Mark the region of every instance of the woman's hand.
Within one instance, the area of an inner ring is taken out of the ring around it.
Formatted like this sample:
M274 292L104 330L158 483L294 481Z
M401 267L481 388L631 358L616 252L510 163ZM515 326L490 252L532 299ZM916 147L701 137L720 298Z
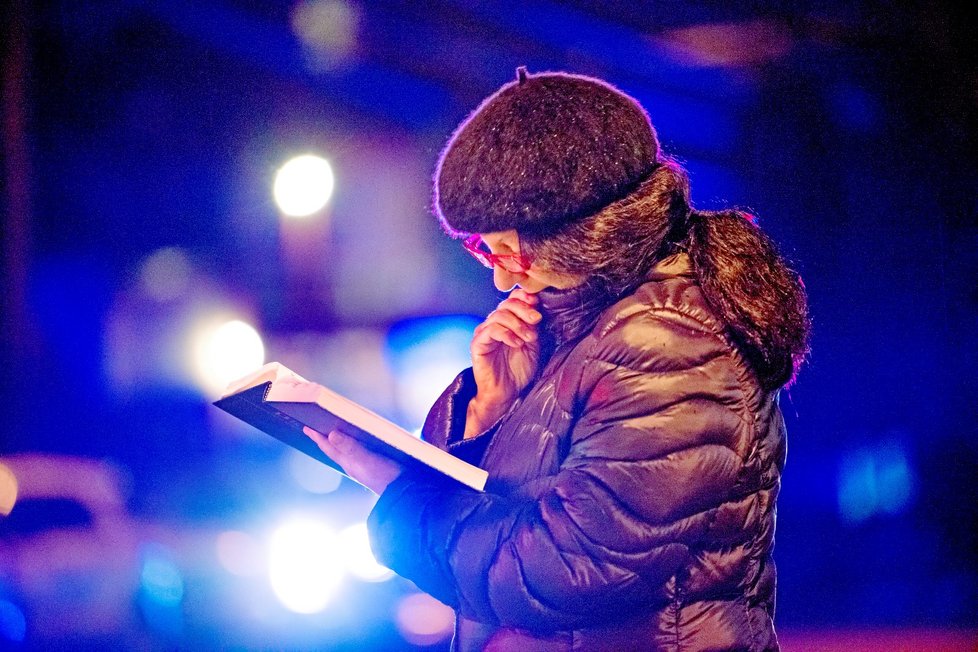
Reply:
M469 404L466 421L465 438L480 433L502 415L535 375L539 359L540 346L537 328L543 316L535 309L539 298L520 289L515 289L476 329L470 348L477 394Z
M353 438L338 431L332 431L326 436L308 427L304 427L303 432L314 441L325 454L342 467L345 473L379 495L402 473L403 467L396 462L370 451Z

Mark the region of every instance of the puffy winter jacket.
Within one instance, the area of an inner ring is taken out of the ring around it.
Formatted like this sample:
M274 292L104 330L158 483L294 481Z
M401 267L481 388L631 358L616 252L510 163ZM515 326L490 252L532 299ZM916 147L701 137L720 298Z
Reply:
M416 473L403 473L380 497L368 520L373 550L380 561L457 611L454 651L671 650L777 650L774 628L775 568L772 558L776 502L785 455L785 432L775 392L765 392L702 295L685 253L665 258L637 291L584 322L573 309L544 303L543 310L558 329L557 345L536 379L498 423L477 437L461 441L467 404L476 391L470 369L462 373L436 403L425 424L424 437L489 471L485 493ZM560 299L574 308L574 295Z

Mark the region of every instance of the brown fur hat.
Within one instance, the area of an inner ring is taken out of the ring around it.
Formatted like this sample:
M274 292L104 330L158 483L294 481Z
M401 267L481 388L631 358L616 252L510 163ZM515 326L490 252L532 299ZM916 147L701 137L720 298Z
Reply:
M529 75L520 67L517 80L507 84L483 102L456 130L442 153L434 178L434 210L449 234L496 232L511 229L543 236L568 224L628 195L655 167L659 158L659 142L647 114L635 100L599 79L563 73L544 73Z

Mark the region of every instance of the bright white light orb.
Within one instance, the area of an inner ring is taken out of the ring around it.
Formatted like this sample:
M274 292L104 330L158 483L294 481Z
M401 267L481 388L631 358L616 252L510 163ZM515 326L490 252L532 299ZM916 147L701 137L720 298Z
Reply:
M370 582L379 582L388 580L394 575L393 571L378 563L371 550L369 542L369 538L366 524L361 522L350 526L341 531L339 537L347 567L350 573L362 580Z
M263 341L255 328L239 319L201 327L194 338L194 358L197 377L205 390L210 393L220 392L232 381L236 380L259 368L264 362L265 353Z
M284 606L297 613L310 614L322 611L334 596L344 575L342 548L335 533L323 523L309 519L301 519L282 525L272 536L269 553L269 576L274 593Z
M273 188L273 195L277 205L284 215L292 217L307 217L322 209L330 199L334 186L334 177L332 169L327 160L314 155L302 155L289 160L276 173Z

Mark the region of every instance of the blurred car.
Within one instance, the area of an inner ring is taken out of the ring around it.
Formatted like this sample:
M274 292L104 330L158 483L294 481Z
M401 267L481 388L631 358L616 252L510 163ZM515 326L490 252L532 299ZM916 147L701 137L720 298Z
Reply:
M83 458L36 454L24 454L0 458L0 462L16 480L16 502L7 517L0 521L0 596L22 610L26 624L26 644L42 648L46 642L74 641L85 647L118 638L119 632L139 630L132 602L139 583L139 565L135 524L127 514L120 471L105 462Z
M257 510L191 518L181 499L195 494L209 504L227 502L194 471L182 479L168 476L165 489L172 508L155 510L153 518L135 516L127 505L128 476L119 468L103 460L58 455L24 454L0 458L0 477L16 479L16 501L7 517L0 516L0 649L213 649L217 648L264 649L275 647L316 650L444 649L451 631L437 605L424 604L403 617L416 622L407 627L392 619L404 594L417 599L416 590L403 580L379 583L346 575L328 609L318 613L296 613L285 605L270 583L268 537L299 512L325 523L337 514L365 514L366 493L354 487L349 495L326 498L319 509L296 509L294 490L286 491L262 473L278 473L278 467L260 464L237 470L264 489L265 503ZM432 628L433 608L438 627L419 640L410 626ZM230 484L245 498L254 496L239 479ZM341 564L347 553L324 550L323 554Z

